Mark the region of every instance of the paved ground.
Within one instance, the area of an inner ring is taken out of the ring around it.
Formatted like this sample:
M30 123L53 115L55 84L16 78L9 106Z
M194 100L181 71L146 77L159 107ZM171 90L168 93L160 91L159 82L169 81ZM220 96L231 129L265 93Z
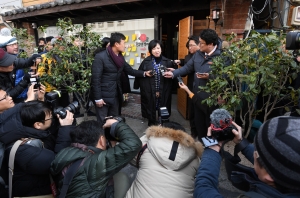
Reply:
M140 137L142 136L145 130L148 126L146 125L148 124L147 120L142 118L141 112L140 101L140 95L136 94L129 94L129 98L128 102L122 109L122 115L126 117L126 122L136 133ZM226 169L225 171L224 161L222 164L219 179L219 189L221 194L225 197L231 198L232 197L236 197L239 195L240 191L231 185L230 181L227 178ZM185 120L177 110L177 95L173 94L172 99L172 112L170 117L170 121L174 121L179 123L184 126L187 132L190 133L189 122L188 120ZM136 169L132 167L127 166L124 171L129 172L129 175L132 175L132 178L135 177L135 173ZM232 152L233 148L233 144L230 143L226 146L225 150ZM245 162L245 164L250 164L244 159L241 160Z

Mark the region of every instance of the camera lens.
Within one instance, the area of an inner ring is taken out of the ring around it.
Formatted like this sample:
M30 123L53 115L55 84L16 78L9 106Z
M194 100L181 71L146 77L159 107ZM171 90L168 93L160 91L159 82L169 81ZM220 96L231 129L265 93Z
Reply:
M74 101L71 103L66 107L65 106L65 110L69 110L70 112L75 113L78 108L79 108L79 104L78 101Z

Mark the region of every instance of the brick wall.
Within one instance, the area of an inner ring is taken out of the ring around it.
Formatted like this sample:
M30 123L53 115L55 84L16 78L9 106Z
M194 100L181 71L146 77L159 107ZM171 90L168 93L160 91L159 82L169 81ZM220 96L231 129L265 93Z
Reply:
M223 28L219 25L217 25L216 30L218 34L222 39L226 39L226 34L230 34L233 32L237 34L239 39L243 37L244 30L248 15L249 7L252 1L250 0L230 0L222 1L226 3L222 7L222 2L221 0L217 0L217 5L225 12L220 14L220 19L217 24L223 22ZM214 21L212 19L212 10L210 14L211 19L210 26L211 29L214 29L215 27ZM210 3L210 8L212 9L214 8L216 4L216 0L212 0Z

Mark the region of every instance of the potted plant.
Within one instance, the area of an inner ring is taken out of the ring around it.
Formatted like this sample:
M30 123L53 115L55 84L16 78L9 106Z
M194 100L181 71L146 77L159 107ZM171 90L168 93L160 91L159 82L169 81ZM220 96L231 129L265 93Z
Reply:
M213 79L207 83L206 87L199 88L210 93L210 97L203 102L211 106L218 104L218 99L224 101L220 106L228 110L233 115L235 120L239 120L244 130L245 137L248 137L253 122L260 114L263 118L260 122L265 122L273 111L280 108L284 108L288 111L290 106L297 104L300 91L294 89L291 85L293 80L296 78L300 68L294 60L291 52L285 50L285 36L281 31L279 35L274 32L265 35L252 31L249 37L243 40L234 41L237 36L233 34L226 39L232 43L228 49L223 51L222 55L214 60L211 66ZM231 64L227 65L229 59Z

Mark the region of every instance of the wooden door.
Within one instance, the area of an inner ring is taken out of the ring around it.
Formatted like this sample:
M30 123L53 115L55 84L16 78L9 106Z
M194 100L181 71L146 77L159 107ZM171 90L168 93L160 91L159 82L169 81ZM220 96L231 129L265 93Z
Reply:
M186 44L188 40L188 38L193 32L193 16L189 16L179 21L179 25L178 44L178 59L184 59L185 57L188 53L188 49L186 48ZM185 119L189 118L188 117L188 110L187 106L188 96L185 91L179 88L177 92L177 108L178 110ZM187 77L183 77L183 81L186 85L187 83Z

